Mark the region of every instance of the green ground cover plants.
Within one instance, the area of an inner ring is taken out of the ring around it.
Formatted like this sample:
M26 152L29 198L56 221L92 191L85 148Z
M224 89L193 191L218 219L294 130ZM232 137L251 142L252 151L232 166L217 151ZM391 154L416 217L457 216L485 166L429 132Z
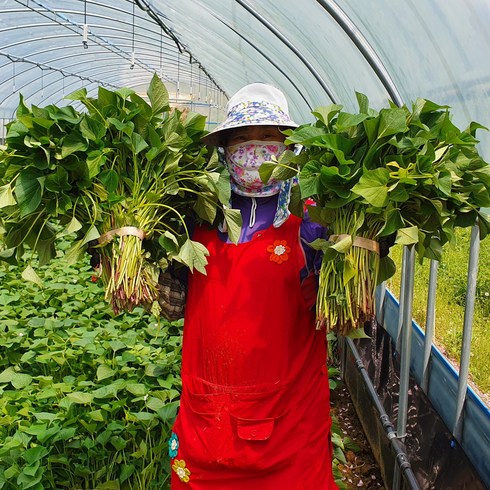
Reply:
M467 285L467 272L471 229L459 229L456 233L456 240L454 244L448 244L444 249L438 271L436 302L436 344L455 364L459 363L463 331L465 300ZM490 241L486 239L481 241L472 337L470 366L469 367L470 377L488 404L490 400L490 366L488 362L490 355ZM429 271L430 264L428 260L416 265L414 290L413 317L421 327L425 329ZM398 298L400 282L402 247L393 247L391 255L397 264L398 272L387 282L387 286Z
M63 260L56 260L38 270L44 282L44 289L21 279L20 270L12 266L0 270L0 455L0 488L5 489L136 489L165 488L169 477L166 460L169 431L177 411L180 387L181 332L177 325L157 320L138 307L133 313L114 316L105 300L102 286L91 281L92 273L90 266L72 267Z

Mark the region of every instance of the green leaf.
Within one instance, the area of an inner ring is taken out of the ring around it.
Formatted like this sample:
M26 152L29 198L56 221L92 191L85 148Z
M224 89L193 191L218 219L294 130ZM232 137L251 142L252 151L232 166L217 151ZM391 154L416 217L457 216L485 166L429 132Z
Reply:
M82 224L74 217L73 217L58 236L61 237L68 235L69 235L76 232L82 228Z
M327 227L334 221L335 217L335 213L332 209L319 206L314 206L308 205L307 208L308 214L311 220L324 226Z
M148 147L148 145L144 139L141 135L137 133L133 133L131 137L132 147L134 153L137 154L144 150L144 149Z
M205 267L208 263L206 258L209 254L209 252L205 246L198 242L188 239L187 239L181 247L178 254L173 258L176 260L186 265L192 271L195 269L204 275L206 274Z
M72 392L74 393L70 393L66 396L74 403L79 404L91 404L93 401L94 397L91 393L77 392Z
M353 127L355 127L362 123L362 122L369 117L367 114L351 114L342 112L340 113L336 122L336 126L337 126L336 130L340 132L345 131Z
M101 182L106 190L110 193L114 193L116 191L119 184L119 174L115 170L111 169L107 169L100 172L98 177Z
M159 237L158 241L161 247L166 250L169 256L172 256L177 254L179 246L179 242L175 234L165 230L164 234Z
M156 412L165 406L165 402L158 398L154 397L149 397L146 402L146 406L151 410Z
M169 95L167 90L165 86L158 76L157 77L156 72L153 76L148 89L147 94L150 100L151 105L153 114L158 114L169 110Z
M370 336L366 334L363 328L358 328L350 330L346 336L347 337L354 339L360 339L367 338L371 338Z
M332 242L326 239L320 238L318 238L308 244L312 249L316 250L320 250L324 252L325 252L331 248L332 244Z
M385 217L385 223L384 225L378 234L378 236L388 236L394 233L399 229L404 227L404 222L400 212L398 208L391 208L386 211L384 215Z
M125 100L132 95L136 93L135 92L133 89L126 87L122 87L114 91L114 95L115 94L121 98L119 99Z
M388 169L384 168L377 168L365 172L359 180L357 184L352 187L352 192L363 197L368 203L376 207L385 207L388 201L388 187L387 185L390 179L390 173Z
M286 138L285 143L286 145L295 144L299 144L304 145L309 144L320 136L326 135L325 129L311 126L301 126L293 132Z
M55 193L59 193L65 190L70 190L71 186L68 181L68 174L66 170L62 167L58 166L55 172L48 175L44 181L44 185L47 190Z
M272 162L266 162L260 165L258 172L261 179L264 184L268 183L272 175L274 169L277 165L276 163Z
M0 208L3 208L9 206L13 206L17 204L17 202L14 197L12 190L11 184L9 183L8 183L0 187Z
M15 389L19 390L26 387L30 385L32 381L32 376L28 375L29 374L18 373L14 373L10 382Z
M28 265L24 270L21 275L21 277L25 280L33 283L37 285L42 288L43 288L43 282L41 279L30 265Z
M312 115L325 124L325 126L329 127L330 123L335 116L342 110L343 106L335 104L330 104L332 105L319 107L312 111Z
M358 273L358 269L353 261L350 256L346 256L344 260L343 277L343 283L345 287L352 279L356 277Z
M16 181L15 190L15 195L20 211L20 216L23 217L28 215L37 210L41 202L43 190L42 179L42 175L40 171L35 169L28 168L21 171Z
M293 185L291 188L291 193L290 197L289 210L293 215L303 218L305 213L303 200L301 198L299 185Z
M16 373L15 369L11 366L10 366L0 373L0 384L10 383Z
M88 149L88 144L81 134L77 131L73 131L64 137L61 149L61 157L64 159L70 155L77 152L83 152Z
M406 119L407 115L405 109L399 108L394 108L390 109L382 109L379 114L380 119L377 138L381 138L392 135L405 132L407 129L407 123Z
M97 380L100 381L114 376L116 373L113 369L108 366L104 364L100 365L97 369Z
M242 224L242 217L240 211L235 209L224 209L224 217L227 228L227 231L229 238L232 243L238 243L240 236Z
M340 240L338 240L334 241L330 248L340 253L345 253L349 251L351 249L353 241L351 235L347 235L347 236L340 237Z
M388 256L386 256L382 258L381 257L379 262L378 277L378 285L390 278L395 274L396 270L396 263Z
M418 242L419 238L418 234L419 230L417 226L412 226L404 228L398 230L396 238L395 243L402 245L412 245Z
M174 401L167 404L163 407L158 410L157 413L161 420L165 422L173 422L176 416L179 405L179 401Z
M46 447L42 446L38 446L27 449L24 453L23 457L28 464L32 464L40 460L49 454L49 450Z
M103 123L94 118L92 118L87 115L85 115L80 123L80 130L83 137L91 141L97 142L101 140L104 136L106 132L106 129Z
M147 393L147 389L145 385L146 384L138 383L128 383L126 386L126 390L136 396L143 396Z
M135 470L136 470L135 465L131 464L122 464L121 467L121 471L119 477L119 481L122 483L127 480L134 474Z
M319 190L319 178L320 174L321 166L318 162L314 161L310 161L304 166L299 175L299 184L301 192L301 198L304 199L308 198L317 194Z
M85 88L81 88L64 97L65 99L83 101L87 96L87 89Z
M210 223L214 222L217 212L217 199L212 195L201 193L197 195L197 199L194 205L194 209L199 217L204 220Z
M369 114L369 101L367 96L361 93L356 91L355 93L359 108L359 112L363 114Z
M99 150L98 150L87 153L86 161L88 170L88 178L91 179L99 174L101 168L104 164L106 160L106 156L104 152Z

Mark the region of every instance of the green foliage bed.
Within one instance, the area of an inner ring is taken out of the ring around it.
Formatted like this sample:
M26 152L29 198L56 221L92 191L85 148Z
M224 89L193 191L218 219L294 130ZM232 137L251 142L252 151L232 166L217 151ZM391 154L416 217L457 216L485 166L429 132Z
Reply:
M83 489L166 488L169 477L166 458L169 431L177 410L180 387L181 332L177 325L158 321L140 309L115 317L104 299L102 286L91 281L92 273L89 266L71 267L62 259L39 269L44 281L44 289L20 279L20 272L13 267L0 269L0 432L0 488L7 489Z

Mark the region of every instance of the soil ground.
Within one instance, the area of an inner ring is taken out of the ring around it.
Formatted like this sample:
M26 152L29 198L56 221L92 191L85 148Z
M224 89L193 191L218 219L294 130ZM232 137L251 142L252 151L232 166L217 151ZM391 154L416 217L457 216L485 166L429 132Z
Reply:
M356 444L359 448L359 452L347 451L346 454L347 464L342 464L338 467L343 475L343 480L348 490L355 489L385 490L379 467L374 457L354 408L351 398L347 389L342 382L336 388L331 391L331 413L337 418L344 435L350 437Z

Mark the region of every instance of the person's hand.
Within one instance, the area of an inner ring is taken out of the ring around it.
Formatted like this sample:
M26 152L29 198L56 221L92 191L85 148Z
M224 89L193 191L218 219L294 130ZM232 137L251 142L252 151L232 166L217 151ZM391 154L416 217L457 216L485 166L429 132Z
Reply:
M158 283L158 288L159 294L158 301L161 308L161 313L167 320L172 321L183 318L184 314L186 298L186 289L183 283L177 278L167 271L162 271L159 276Z
M396 233L392 234L384 237L382 237L378 240L379 246L379 252L380 258L383 258L389 255L390 248L395 244L396 237Z
M98 240L96 239L92 240L87 243L87 252L90 256L90 265L91 265L93 269L96 269L100 266L101 260L100 254L97 248L95 248L98 244Z

